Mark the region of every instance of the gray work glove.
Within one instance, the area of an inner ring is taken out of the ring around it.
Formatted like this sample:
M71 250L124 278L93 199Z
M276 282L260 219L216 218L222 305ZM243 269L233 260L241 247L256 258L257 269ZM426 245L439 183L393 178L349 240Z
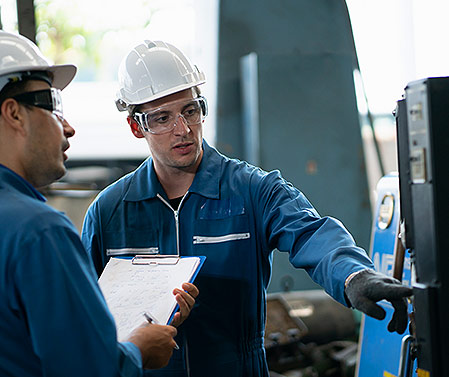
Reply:
M403 334L407 328L408 318L407 303L406 298L412 295L413 291L411 287L402 285L400 281L396 279L377 272L376 271L367 269L358 273L350 279L345 289L345 293L352 307L374 318L381 320L385 318L386 314L385 310L376 303L384 299L390 302L394 308L394 312L391 320L388 325L388 331Z

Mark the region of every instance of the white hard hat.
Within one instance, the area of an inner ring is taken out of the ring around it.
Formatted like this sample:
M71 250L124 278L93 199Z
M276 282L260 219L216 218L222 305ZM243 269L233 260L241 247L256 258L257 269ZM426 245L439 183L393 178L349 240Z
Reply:
M136 105L152 101L162 97L205 83L205 78L204 73L199 70L181 51L171 44L160 41L152 41L147 40L133 48L121 62L118 73L119 89L117 96L116 104L119 111L125 111L129 106Z
M77 68L73 65L69 64L65 65L52 65L42 54L36 45L31 41L21 35L0 31L0 91L7 83L22 80L31 75L36 71L40 71L51 72L53 77L52 82L52 86L58 89L63 89L71 82L75 75Z

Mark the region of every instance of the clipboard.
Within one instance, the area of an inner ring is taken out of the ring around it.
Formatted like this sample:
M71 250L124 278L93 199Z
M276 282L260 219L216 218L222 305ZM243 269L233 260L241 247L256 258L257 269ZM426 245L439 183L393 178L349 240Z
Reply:
M178 309L178 305L172 292L174 288L181 288L182 283L194 281L206 258L205 256L194 256L162 255L137 255L132 258L111 257L98 281L108 306L116 323L118 341L126 340L131 331L145 322L144 312L148 314L159 324L170 324L174 315Z

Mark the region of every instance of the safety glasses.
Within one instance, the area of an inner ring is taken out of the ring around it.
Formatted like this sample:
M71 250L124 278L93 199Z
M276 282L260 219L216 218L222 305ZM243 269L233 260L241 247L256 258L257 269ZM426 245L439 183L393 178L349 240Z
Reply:
M62 105L61 90L54 88L50 88L48 89L42 90L23 93L12 97L17 101L29 105L34 106L45 109L51 112L60 117L63 117L63 110Z
M133 119L147 132L154 134L163 134L171 132L175 126L180 116L187 126L197 125L200 124L207 115L207 100L203 97L197 97L199 98L175 101L159 107L148 112L135 112L133 115Z

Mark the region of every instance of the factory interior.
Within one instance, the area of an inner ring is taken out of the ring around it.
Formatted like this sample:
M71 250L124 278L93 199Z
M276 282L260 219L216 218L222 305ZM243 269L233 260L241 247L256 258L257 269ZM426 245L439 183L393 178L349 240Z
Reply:
M449 282L444 232L449 178L444 163L449 142L449 27L447 20L449 5L446 0L140 0L115 1L85 0L3 0L0 4L0 29L19 33L31 39L54 63L75 63L79 70L72 84L62 92L64 115L76 130L67 153L66 176L40 190L49 205L66 214L80 233L86 211L101 190L138 167L150 155L144 139L136 139L129 130L125 115L118 112L114 104L117 87L117 71L121 58L133 44L145 39L163 39L180 47L205 73L207 82L201 89L210 106L204 125L204 138L226 156L243 160L268 171L277 170L309 199L321 216L338 218L373 261L377 270L413 287L414 296L408 300L410 322L404 335L386 331L393 309L388 302L380 302L388 316L381 322L337 303L301 269L291 266L288 254L275 250L268 289L264 343L270 377L449 377L449 330L447 320Z

